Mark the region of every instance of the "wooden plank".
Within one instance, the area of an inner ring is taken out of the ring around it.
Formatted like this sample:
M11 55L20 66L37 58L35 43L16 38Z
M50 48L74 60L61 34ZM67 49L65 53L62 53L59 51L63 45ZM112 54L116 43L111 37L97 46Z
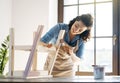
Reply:
M14 29L12 28L10 28L9 33L10 37L9 50L9 76L13 76L14 66Z
M13 72L13 76L5 77L6 78L12 79L10 78L15 79L27 79L40 78L51 78L52 76L53 75L48 75L48 71L44 70L34 71L30 71L27 77L25 77L27 78L23 77L24 73L24 70L18 70Z
M35 71L37 70L37 51L36 49L33 59L32 70Z
M61 47L60 39L63 39L64 38L65 30L60 30L56 44L57 49L54 57L53 56L53 60L50 64L49 67L50 67L48 71L49 71L49 75L51 75L55 62L59 51L60 45Z
M20 50L27 51L31 51L32 45L16 45L14 46L15 50Z
M58 37L58 38L55 45L58 46L59 46L60 40L61 39L63 39L65 32L65 30L60 30Z
M37 50L36 50L34 55L32 67L32 70L35 71L37 70ZM36 31L35 33L34 31L33 36L33 40L35 37Z
M42 70L38 70L40 71L31 71L29 72L29 76L32 76L30 77L35 76L41 76L39 75L43 76L47 76L48 75L48 71ZM24 72L23 70L21 71L22 70L18 70L13 72L13 76L20 77L22 77Z
M35 36L31 50L30 54L29 55L29 56L26 67L24 73L23 77L26 78L27 77L29 73L33 62L33 58L38 44L40 40L41 35L43 30L43 26L41 25L42 26L38 26L37 32Z

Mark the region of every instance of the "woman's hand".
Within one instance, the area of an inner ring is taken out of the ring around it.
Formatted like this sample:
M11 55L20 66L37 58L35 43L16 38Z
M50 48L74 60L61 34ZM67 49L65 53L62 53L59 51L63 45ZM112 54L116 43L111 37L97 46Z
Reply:
M65 45L61 47L63 48L62 49L67 53L70 55L73 54L73 49L70 47L66 45Z
M46 44L45 46L49 48L53 47L52 46L52 44Z
M62 38L60 41L61 44L62 42L61 46L62 44L62 49L66 52L71 55L73 52L73 47L70 46L65 42L64 41Z
M73 51L74 48L70 46L65 42L63 41L65 40L60 40L61 44L62 42L62 47L64 51L70 55L74 64L79 64L80 60L80 58L75 55Z
M52 44L48 44L43 42L41 42L38 44L49 48L53 47L52 46Z

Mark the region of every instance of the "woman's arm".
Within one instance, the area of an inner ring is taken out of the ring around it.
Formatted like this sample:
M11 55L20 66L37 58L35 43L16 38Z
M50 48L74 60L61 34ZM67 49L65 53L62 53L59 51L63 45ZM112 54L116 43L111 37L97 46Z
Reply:
M56 25L49 30L40 40L41 42L48 43L54 38L57 36L58 36L58 34L60 30L60 24L58 24Z
M44 46L49 48L52 47L52 44L48 44L40 41L39 44L40 45Z
M84 42L81 42L78 47L78 49L75 53L77 57L82 58L83 58L84 46L85 45Z

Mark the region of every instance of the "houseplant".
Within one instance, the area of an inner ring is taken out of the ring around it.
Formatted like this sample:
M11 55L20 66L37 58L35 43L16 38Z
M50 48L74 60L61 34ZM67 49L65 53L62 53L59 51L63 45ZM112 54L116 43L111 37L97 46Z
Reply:
M0 51L0 76L4 76L4 72L5 66L8 61L8 57L9 43L9 36L7 36L1 44Z

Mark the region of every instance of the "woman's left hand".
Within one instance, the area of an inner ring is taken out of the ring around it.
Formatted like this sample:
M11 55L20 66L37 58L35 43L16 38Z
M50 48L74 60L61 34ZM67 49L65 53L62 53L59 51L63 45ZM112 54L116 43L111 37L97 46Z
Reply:
M39 44L40 45L50 48L52 47L52 44L48 44L40 41Z
M73 48L65 44L63 45L62 46L63 50L70 55L73 54Z
M62 49L67 53L71 55L73 52L73 47L69 46L62 38L60 41L60 42L62 46Z

